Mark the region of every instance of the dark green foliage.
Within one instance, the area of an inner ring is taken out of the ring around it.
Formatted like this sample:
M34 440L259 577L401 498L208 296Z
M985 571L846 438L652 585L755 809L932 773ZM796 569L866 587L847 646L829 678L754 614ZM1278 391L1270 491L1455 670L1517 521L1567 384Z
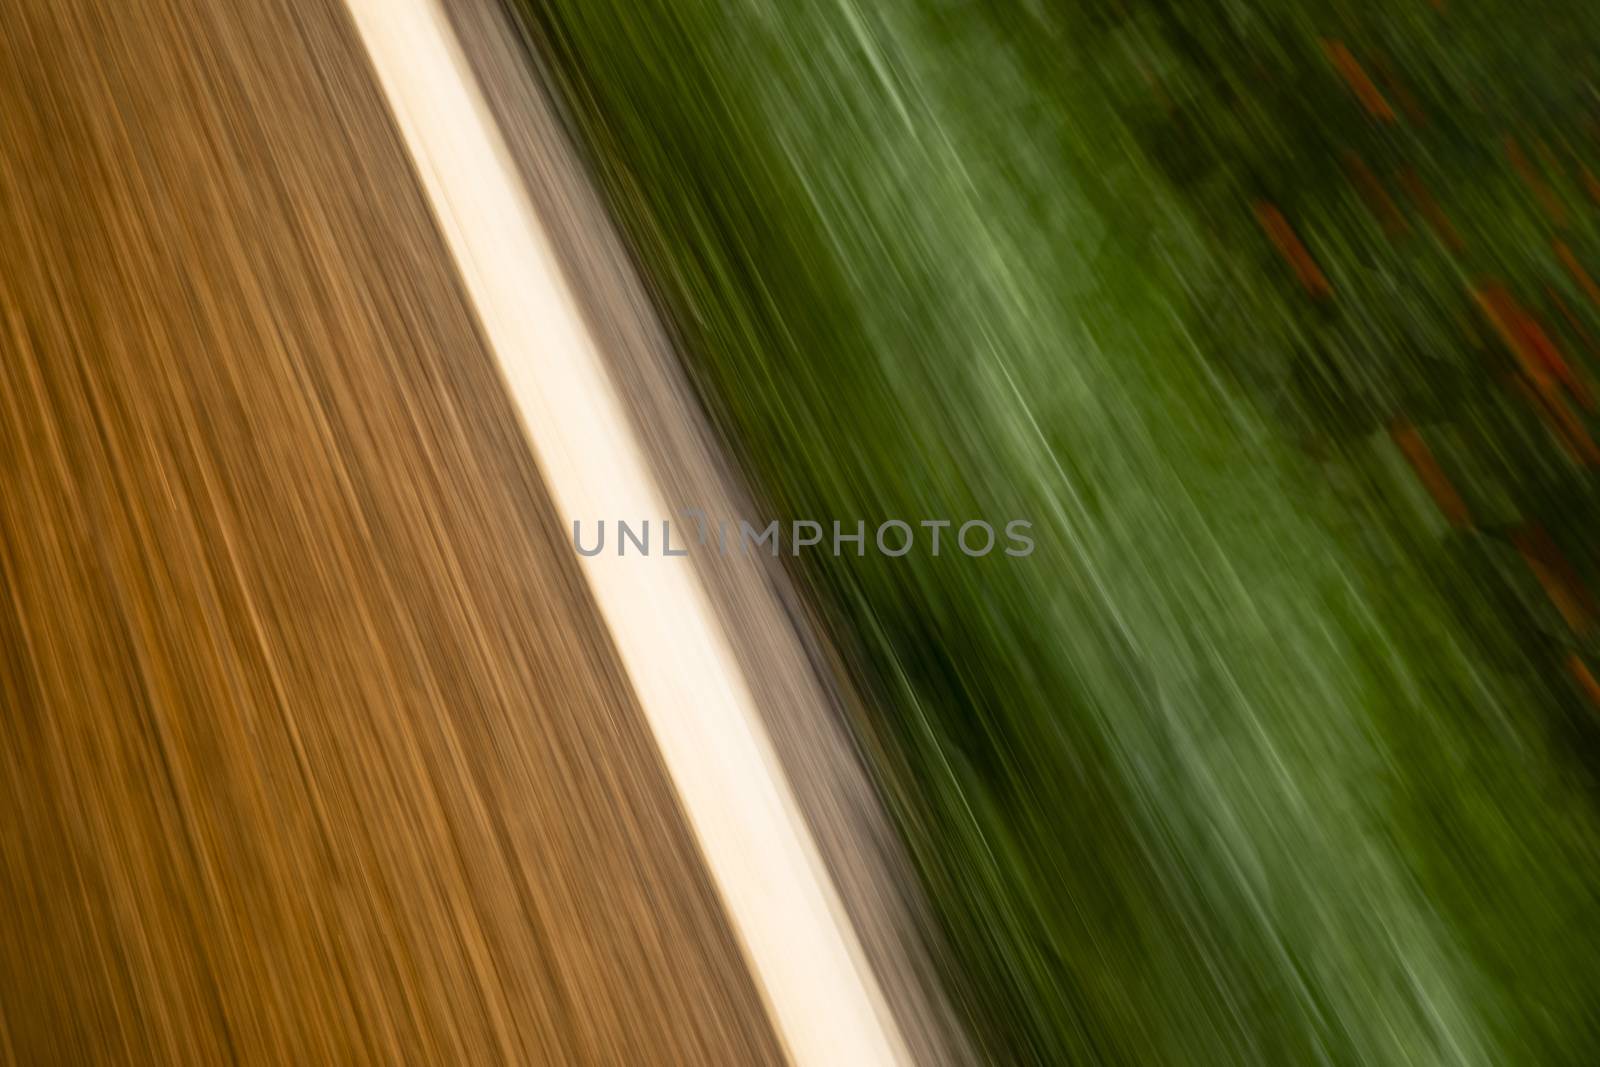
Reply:
M1505 136L1566 161L1549 179L1569 214L1563 239L1600 270L1593 211L1576 166L1594 155L1589 123L1599 16L1581 4L1391 4L1030 2L545 0L528 17L614 206L654 278L712 412L779 516L1033 518L1041 546L1031 559L810 557L803 573L875 705L862 729L954 956L950 984L987 1052L999 1063L1600 1063L1600 870L1587 708L1562 666L1588 640L1560 617L1517 546L1539 527L1586 584L1595 579L1593 477L1509 382L1520 365L1483 319L1471 291L1496 278L1581 361L1577 334L1548 307L1552 287L1595 338L1596 310L1551 255L1554 224L1506 159ZM1451 529L1392 434L1413 427L1466 502L1474 522ZM1312 296L1258 222L1261 202L1276 205L1327 279L1328 295ZM1330 61L1324 39L1342 41L1391 101L1394 120L1376 118ZM1376 174L1409 225L1393 236L1351 175L1349 152ZM1467 243L1456 252L1401 185L1410 170ZM1385 81L1403 82L1428 121L1418 125Z

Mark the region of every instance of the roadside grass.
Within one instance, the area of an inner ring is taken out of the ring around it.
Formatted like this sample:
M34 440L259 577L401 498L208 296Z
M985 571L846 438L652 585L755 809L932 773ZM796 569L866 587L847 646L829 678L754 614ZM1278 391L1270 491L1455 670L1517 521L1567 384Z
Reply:
M1161 140L1136 122L1128 26L1024 3L797 0L761 2L543 0L525 12L594 166L680 337L707 406L775 516L1033 521L1039 549L1029 558L809 554L795 564L856 669L872 713L859 727L950 949L950 987L987 1056L1002 1063L1600 1063L1600 840L1590 771L1571 741L1588 709L1545 653L1497 547L1454 537L1380 421L1343 415L1369 397L1286 388L1283 355L1339 331L1306 309L1247 212L1219 215L1247 179L1214 168L1190 186L1160 168ZM1426 344L1439 313L1363 281L1373 315L1351 343L1364 352L1413 325ZM1330 207L1332 192L1296 215L1324 250L1373 238ZM1480 398L1452 403L1463 435L1491 420ZM1525 244L1510 217L1480 224L1514 250Z

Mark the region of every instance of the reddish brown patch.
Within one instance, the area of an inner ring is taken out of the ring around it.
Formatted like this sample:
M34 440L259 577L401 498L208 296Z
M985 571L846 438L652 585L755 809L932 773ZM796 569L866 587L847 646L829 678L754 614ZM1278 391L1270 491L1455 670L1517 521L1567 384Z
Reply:
M1325 54L1369 114L1381 121L1393 123L1396 119L1394 111L1382 93L1348 47L1341 41L1334 39L1323 39L1321 43Z
M1426 126L1428 122L1427 115L1420 102L1387 59L1379 57L1374 60L1384 91L1398 102L1400 109L1412 123L1418 126Z
M1555 254L1574 281L1593 303L1600 307L1600 289L1584 268L1570 247L1563 241L1558 239L1554 243Z
M1512 532L1511 539L1557 611L1576 633L1586 629L1595 612L1593 602L1577 573L1546 532L1538 524L1528 523Z
M1600 449L1577 416L1559 396L1547 393L1541 398L1552 422L1556 425L1574 459L1581 464L1588 466L1600 466Z
M1346 150L1343 155L1346 169L1368 208L1378 220L1386 235L1392 239L1403 235L1409 231L1409 225L1381 180L1371 169L1360 155L1352 150Z
M1567 657L1565 664L1568 673L1583 694L1593 706L1600 708L1600 683L1580 656L1575 652Z
M1274 245L1294 271L1300 282L1314 298L1325 298L1332 295L1331 285L1322 270L1283 214L1276 206L1266 201L1257 201L1253 206L1255 217Z
M1465 502L1438 462L1431 449L1416 428L1403 420L1396 420L1390 427L1391 438L1412 467L1419 479L1451 526L1458 528L1469 528L1472 523L1470 512Z
M1580 172L1585 189L1589 196L1596 204L1600 204L1600 181L1589 167L1584 166Z
M1451 251L1460 253L1465 247L1465 242L1414 169L1407 168L1400 173L1399 180L1409 196L1414 201L1435 234Z
M1533 315L1524 313L1520 323L1523 335L1535 358L1583 406L1590 409L1595 406L1589 389L1570 363L1566 360L1542 323Z
M1524 373L1528 375L1534 385L1542 387L1549 385L1549 376L1537 362L1532 359L1521 330L1521 310L1515 299L1503 286L1496 282L1487 282L1472 290L1472 297L1487 321L1508 351L1516 357Z
M1553 388L1538 388L1523 374L1509 375L1509 385L1522 396L1546 424L1563 447L1577 463L1600 467L1600 450L1576 417Z
M1521 306L1512 294L1500 283L1491 282L1480 286L1472 292L1474 299L1501 340L1517 359L1519 365L1532 383L1542 391L1549 390L1557 380L1586 404L1590 403L1587 389L1563 357L1541 323Z

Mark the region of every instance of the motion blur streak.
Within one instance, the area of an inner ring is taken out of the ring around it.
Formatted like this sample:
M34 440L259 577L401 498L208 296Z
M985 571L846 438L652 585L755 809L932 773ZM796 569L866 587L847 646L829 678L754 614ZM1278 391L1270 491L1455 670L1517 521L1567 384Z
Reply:
M750 0L522 0L525 24L716 417L774 516L1013 514L1036 521L1039 551L1027 560L811 555L794 563L873 704L857 721L953 957L949 998L972 1024L979 1052L1002 1064L1600 1064L1600 827L1594 665L1600 658L1595 358L1600 314L1588 285L1598 264L1600 9L1591 1L1368 4L1275 0Z
M777 1062L783 1054L546 491L344 10L335 0L5 0L0 48L0 866L0 1060L13 1063Z
M791 1055L800 1064L875 1064L905 1059L904 1050L766 737L757 711L690 561L662 558L649 565L599 553L582 561L615 640ZM575 303L464 59L435 0L348 0L441 222L527 424L559 508L568 517L668 513Z

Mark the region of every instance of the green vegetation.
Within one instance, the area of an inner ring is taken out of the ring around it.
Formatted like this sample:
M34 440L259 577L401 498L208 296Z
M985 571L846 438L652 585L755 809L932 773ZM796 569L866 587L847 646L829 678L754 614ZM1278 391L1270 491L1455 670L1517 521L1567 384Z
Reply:
M1600 11L1586 4L1344 4L853 0L540 0L528 17L611 199L670 311L709 408L779 516L1032 518L1040 548L1031 558L807 556L803 573L875 706L862 730L952 951L951 988L986 1053L1003 1063L1600 1063L1600 826L1595 805L1594 708L1585 702L1597 509L1582 394L1596 307L1551 242L1600 269L1587 181Z

